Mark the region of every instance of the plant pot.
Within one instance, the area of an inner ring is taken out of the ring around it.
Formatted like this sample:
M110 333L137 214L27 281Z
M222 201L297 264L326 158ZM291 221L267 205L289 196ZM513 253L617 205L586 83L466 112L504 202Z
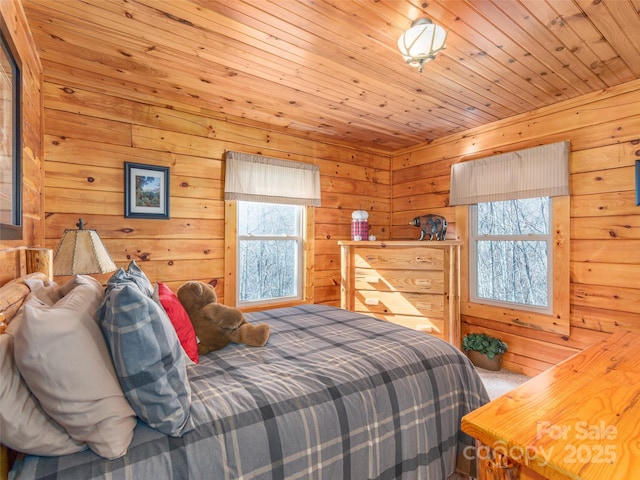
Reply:
M502 355L496 355L493 359L489 359L486 354L480 353L479 352L470 350L465 352L474 365L480 368L493 371L497 371L501 369L502 359Z

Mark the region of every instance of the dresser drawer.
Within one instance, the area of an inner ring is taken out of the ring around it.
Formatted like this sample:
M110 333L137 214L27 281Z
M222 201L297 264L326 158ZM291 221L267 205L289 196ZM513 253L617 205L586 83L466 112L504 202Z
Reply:
M442 271L430 270L411 270L355 268L355 290L362 290L393 291L405 292L443 294L445 292L444 285L444 277Z
M355 292L355 301L354 310L362 312L371 312L379 314L386 314L405 315L427 317L435 317L442 318L444 314L444 299L442 295L376 291L372 290L360 290Z
M376 317L387 321L405 326L405 327L420 331L442 338L444 334L444 319L442 318L431 317L429 318L412 316L396 315L387 315L375 314Z
M431 270L442 271L444 268L444 252L440 249L410 248L371 248L363 247L357 249L354 254L354 266L358 268L414 270Z

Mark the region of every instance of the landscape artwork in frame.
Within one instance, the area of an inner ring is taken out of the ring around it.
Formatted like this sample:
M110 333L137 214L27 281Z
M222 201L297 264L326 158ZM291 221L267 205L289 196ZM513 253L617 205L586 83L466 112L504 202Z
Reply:
M130 218L161 219L169 219L169 167L165 167L125 162L125 217Z

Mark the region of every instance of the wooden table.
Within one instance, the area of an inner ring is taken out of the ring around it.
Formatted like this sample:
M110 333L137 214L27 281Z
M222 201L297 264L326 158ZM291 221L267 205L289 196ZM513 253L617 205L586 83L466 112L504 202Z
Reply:
M479 462L479 479L621 480L640 479L640 333L622 332L613 335L537 376L514 390L465 416L462 421L462 429L483 444L474 454Z

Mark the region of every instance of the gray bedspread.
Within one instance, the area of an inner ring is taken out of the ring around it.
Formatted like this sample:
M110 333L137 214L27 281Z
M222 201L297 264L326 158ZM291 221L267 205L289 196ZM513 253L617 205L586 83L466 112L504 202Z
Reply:
M479 377L465 356L454 347L434 337L353 312L322 305L306 305L247 314L250 323L269 322L272 334L267 345L261 348L233 345L201 357L200 364L188 368L192 389L192 415L196 428L179 439L168 437L139 422L127 455L109 462L87 450L73 455L51 458L29 456L13 468L10 479L130 479L134 480L231 479L389 479L444 480L454 471L460 450L472 440L459 430L461 417L489 400Z

